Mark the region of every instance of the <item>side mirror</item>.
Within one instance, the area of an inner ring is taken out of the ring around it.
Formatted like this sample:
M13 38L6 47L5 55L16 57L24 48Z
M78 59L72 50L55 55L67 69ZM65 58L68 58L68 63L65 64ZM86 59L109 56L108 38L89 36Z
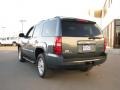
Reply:
M25 37L24 33L20 33L19 36L20 37Z

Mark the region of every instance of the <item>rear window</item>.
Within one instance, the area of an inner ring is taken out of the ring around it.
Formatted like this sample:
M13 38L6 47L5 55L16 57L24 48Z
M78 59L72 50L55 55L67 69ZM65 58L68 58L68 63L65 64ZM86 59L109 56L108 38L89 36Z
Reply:
M78 21L71 21L67 20L69 21L65 20L62 20L61 24L62 22L62 35L68 37L66 36L71 37L83 37L96 36L101 34L101 33L98 27L97 27L95 23L91 23Z

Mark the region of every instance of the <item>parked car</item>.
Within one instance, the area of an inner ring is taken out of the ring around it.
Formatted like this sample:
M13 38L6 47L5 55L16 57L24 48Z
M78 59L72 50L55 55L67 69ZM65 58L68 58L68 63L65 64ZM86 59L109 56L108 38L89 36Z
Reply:
M0 43L0 45L11 45L16 46L18 42L18 38L16 37L3 37L5 38L1 38Z
M24 62L27 60L31 62L36 64L37 66L38 73L42 78L46 76L48 71L48 69L58 68L75 67L80 67L78 68L82 71L87 71L91 69L93 67L100 64L104 63L106 60L107 56L105 52L106 47L106 43L101 31L98 27L96 23L92 21L74 18L67 18L55 17L55 18L42 21L36 25L31 27L28 31L26 35L25 35L22 33L19 34L20 39L18 47L18 57L20 62Z
M6 45L6 39L7 38L4 37L0 38L0 46Z
M2 45L1 42L2 42L2 38L0 38L0 47Z

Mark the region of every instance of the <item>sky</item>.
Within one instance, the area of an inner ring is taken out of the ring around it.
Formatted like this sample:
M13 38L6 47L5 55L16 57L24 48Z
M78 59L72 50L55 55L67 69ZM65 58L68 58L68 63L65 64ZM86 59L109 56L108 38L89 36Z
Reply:
M91 9L97 9L102 7L105 0L0 0L0 34L5 35L12 35L18 33L22 31L22 25L20 21L21 20L25 20L24 24L23 25L23 31L26 32L31 26L36 24L40 21L45 19L52 18L56 16L61 16L74 17L86 19L90 19L93 18L88 15L88 10Z

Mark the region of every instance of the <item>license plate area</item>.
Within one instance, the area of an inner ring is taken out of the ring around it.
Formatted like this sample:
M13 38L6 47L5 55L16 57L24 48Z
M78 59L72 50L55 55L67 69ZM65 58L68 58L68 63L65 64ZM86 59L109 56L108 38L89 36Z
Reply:
M96 45L94 44L80 44L82 45L78 45L78 53L93 52L97 51L96 50Z
M91 45L83 45L82 48L83 52L85 52L88 51L86 52L91 51L92 47L91 49Z

